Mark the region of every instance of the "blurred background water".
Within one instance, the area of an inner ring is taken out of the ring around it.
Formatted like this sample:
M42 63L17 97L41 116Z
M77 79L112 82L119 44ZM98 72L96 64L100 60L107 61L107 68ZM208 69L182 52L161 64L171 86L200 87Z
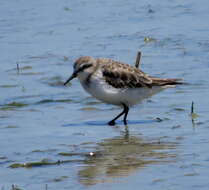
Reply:
M207 179L209 159L208 147L209 129L208 109L209 83L208 79L209 59L209 2L205 0L198 1L192 0L133 1L118 0L112 1L82 0L78 1L72 0L50 0L40 1L11 0L1 1L0 12L0 163L0 190L15 188L35 190L40 189L126 189L131 188L136 190L140 186L143 190L156 189L208 189L209 183ZM120 108L102 103L89 96L75 79L69 87L64 87L63 83L72 72L72 65L75 59L83 55L112 58L130 64L134 64L138 49L142 52L141 67L147 73L161 77L183 78L186 84L169 89L158 94L131 109L128 119L128 126L123 126L122 121L112 128L105 123L119 112ZM194 104L194 110L197 115L190 116L192 100Z

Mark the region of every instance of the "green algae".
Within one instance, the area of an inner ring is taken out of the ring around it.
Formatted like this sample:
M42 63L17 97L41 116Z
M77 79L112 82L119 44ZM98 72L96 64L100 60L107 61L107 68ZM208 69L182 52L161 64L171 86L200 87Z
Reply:
M22 70L28 70L32 69L32 66L25 66L20 68Z
M12 185L12 189L10 190L24 190L20 188L16 185Z
M145 43L156 42L156 39L151 37L145 37L144 40Z
M100 110L98 108L92 107L84 107L79 110L87 111L91 111Z
M7 128L9 129L12 128L10 129L14 128L18 128L18 126L14 125L9 125L4 128Z
M71 9L68 7L64 7L65 12L66 11L70 11Z
M20 102L14 102L16 101L12 102L8 104L4 105L6 106L15 107L23 107L28 105L28 104Z
M43 160L35 162L18 163L16 163L9 165L9 168L15 169L16 168L27 168L40 167L44 166L57 165L68 163L77 162L83 162L83 160L64 160L50 161L47 159L43 159Z
M55 178L51 181L56 182L60 182L65 180L70 177L66 176L61 176L56 178Z
M98 155L96 156L101 155L101 152L82 152L78 153L80 152L76 153L72 152L73 153L69 152L62 152L58 153L58 155L63 156L94 156Z
M185 111L185 109L181 108L174 108L175 111Z
M0 160L4 160L8 158L5 156L0 156Z
M33 153L41 153L50 152L54 152L58 150L56 149L55 149L51 148L53 149L49 149L43 150L37 149L30 151Z
M28 106L28 104L20 102L17 102L16 101L6 104L0 106L0 110L12 110L16 108L19 108L23 107Z
M6 84L4 85L0 85L0 88L11 88L18 87L18 85L14 85Z
M82 155L84 153L75 153L65 152L61 152L59 153L58 154L58 155L65 156L73 156Z
M66 102L70 102L73 100L69 99L44 99L40 101L35 103L36 104L40 104L53 103L59 103L60 102L61 103Z

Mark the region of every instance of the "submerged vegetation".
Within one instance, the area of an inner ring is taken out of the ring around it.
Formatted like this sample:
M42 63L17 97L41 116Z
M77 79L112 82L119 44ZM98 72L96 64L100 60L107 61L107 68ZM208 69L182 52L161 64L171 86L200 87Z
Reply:
M54 161L50 161L47 159L43 159L43 160L35 162L28 162L21 164L23 163L15 163L10 165L9 167L14 169L15 168L22 168L20 167L25 168L40 167L42 166L57 165L68 163L76 162L77 163L83 161L81 160L62 160Z

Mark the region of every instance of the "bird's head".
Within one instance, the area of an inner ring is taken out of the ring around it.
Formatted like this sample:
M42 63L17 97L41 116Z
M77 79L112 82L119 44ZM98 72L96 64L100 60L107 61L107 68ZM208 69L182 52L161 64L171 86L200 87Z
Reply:
M74 68L74 70L72 74L64 84L65 85L73 79L77 77L81 80L85 80L89 75L91 73L92 73L97 63L96 59L93 58L88 56L83 56L79 58L75 61L73 68Z

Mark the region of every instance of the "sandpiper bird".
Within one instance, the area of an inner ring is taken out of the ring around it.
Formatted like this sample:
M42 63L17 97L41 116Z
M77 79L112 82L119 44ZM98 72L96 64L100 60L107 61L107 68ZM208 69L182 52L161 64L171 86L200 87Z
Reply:
M75 61L74 66L74 72L64 84L65 85L74 78L78 78L81 84L86 91L94 97L106 103L122 106L123 107L123 111L110 121L107 123L110 125L115 125L115 121L124 114L123 122L127 126L127 116L129 111L129 107L134 105L164 89L172 86L177 84L181 84L180 79L174 79L160 78L149 76L139 69L129 65L120 62L105 58L95 58L87 56L82 56Z

